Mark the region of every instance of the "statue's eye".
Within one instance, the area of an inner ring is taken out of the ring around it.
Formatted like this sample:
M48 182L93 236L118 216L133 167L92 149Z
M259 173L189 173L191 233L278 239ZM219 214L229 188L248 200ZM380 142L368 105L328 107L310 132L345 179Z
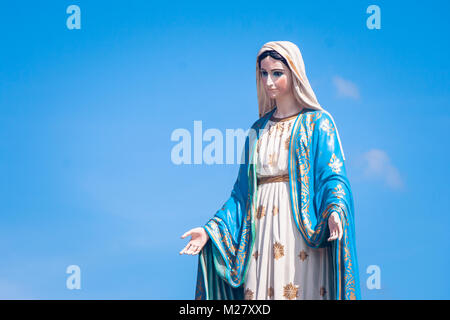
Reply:
M265 77L269 74L265 71L261 71L261 75L264 77Z
M275 71L274 74L274 76L279 77L283 75L283 73L279 71Z

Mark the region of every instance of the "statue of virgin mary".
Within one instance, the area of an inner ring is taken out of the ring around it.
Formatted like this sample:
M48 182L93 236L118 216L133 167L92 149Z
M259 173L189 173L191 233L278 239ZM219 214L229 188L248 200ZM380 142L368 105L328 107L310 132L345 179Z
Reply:
M195 299L237 299L241 300L264 299L360 299L359 275L355 244L354 217L354 206L351 188L346 174L344 154L336 125L331 115L319 104L306 76L304 63L299 48L290 41L274 41L264 44L258 53L256 63L256 78L259 113L259 119L254 122L246 139L238 175L230 196L216 213L203 227L209 238L199 253ZM283 117L277 117L280 113L275 101L263 86L269 70L262 69L261 62L267 56L282 63L290 73L290 84L300 111L295 114ZM332 216L339 225L339 234L330 231L330 220Z

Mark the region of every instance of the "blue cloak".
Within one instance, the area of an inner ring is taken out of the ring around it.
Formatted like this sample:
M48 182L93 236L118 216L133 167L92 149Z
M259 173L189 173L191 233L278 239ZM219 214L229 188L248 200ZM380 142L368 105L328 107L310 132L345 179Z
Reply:
M355 243L354 218L354 207L353 198L344 163L345 159L336 127L330 114L323 110L303 109L295 120L291 134L288 165L291 203L293 215L297 228L307 245L314 248L332 246L332 258L335 299L360 300L360 290L358 266ZM195 300L244 300L244 286L255 238L255 230L254 213L256 204L257 186L255 152L256 144L267 122L275 111L276 107L255 122L246 138L243 154L244 160L240 166L238 176L229 198L204 227L210 238L199 254ZM328 219L333 210L339 214L343 229L342 240L326 241L329 236Z

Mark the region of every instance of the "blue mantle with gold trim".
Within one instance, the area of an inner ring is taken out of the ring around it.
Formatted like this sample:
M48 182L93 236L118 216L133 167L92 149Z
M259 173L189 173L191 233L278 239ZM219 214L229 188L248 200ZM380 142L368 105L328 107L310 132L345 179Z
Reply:
M304 109L295 119L291 134L288 163L291 205L295 222L300 234L309 246L315 248L331 245L335 284L335 298L350 300L360 299L359 275L355 241L353 198L344 163L345 159L335 123L329 113L323 110ZM204 227L210 239L199 254L195 299L231 300L244 299L244 283L248 269L255 237L254 213L256 202L257 189L255 152L256 144L266 124L276 109L276 107L254 123L246 139L243 154L243 162L240 166L238 176L229 198ZM341 240L327 241L329 235L328 218L333 211L339 214L343 228L343 236Z

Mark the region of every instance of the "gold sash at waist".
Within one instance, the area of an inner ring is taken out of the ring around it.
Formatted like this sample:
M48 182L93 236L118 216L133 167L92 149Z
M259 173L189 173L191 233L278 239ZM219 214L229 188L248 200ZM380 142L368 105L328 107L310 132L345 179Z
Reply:
M289 174L284 174L280 175L263 177L258 177L257 179L257 183L258 185L266 183L277 182L288 182L289 180Z

